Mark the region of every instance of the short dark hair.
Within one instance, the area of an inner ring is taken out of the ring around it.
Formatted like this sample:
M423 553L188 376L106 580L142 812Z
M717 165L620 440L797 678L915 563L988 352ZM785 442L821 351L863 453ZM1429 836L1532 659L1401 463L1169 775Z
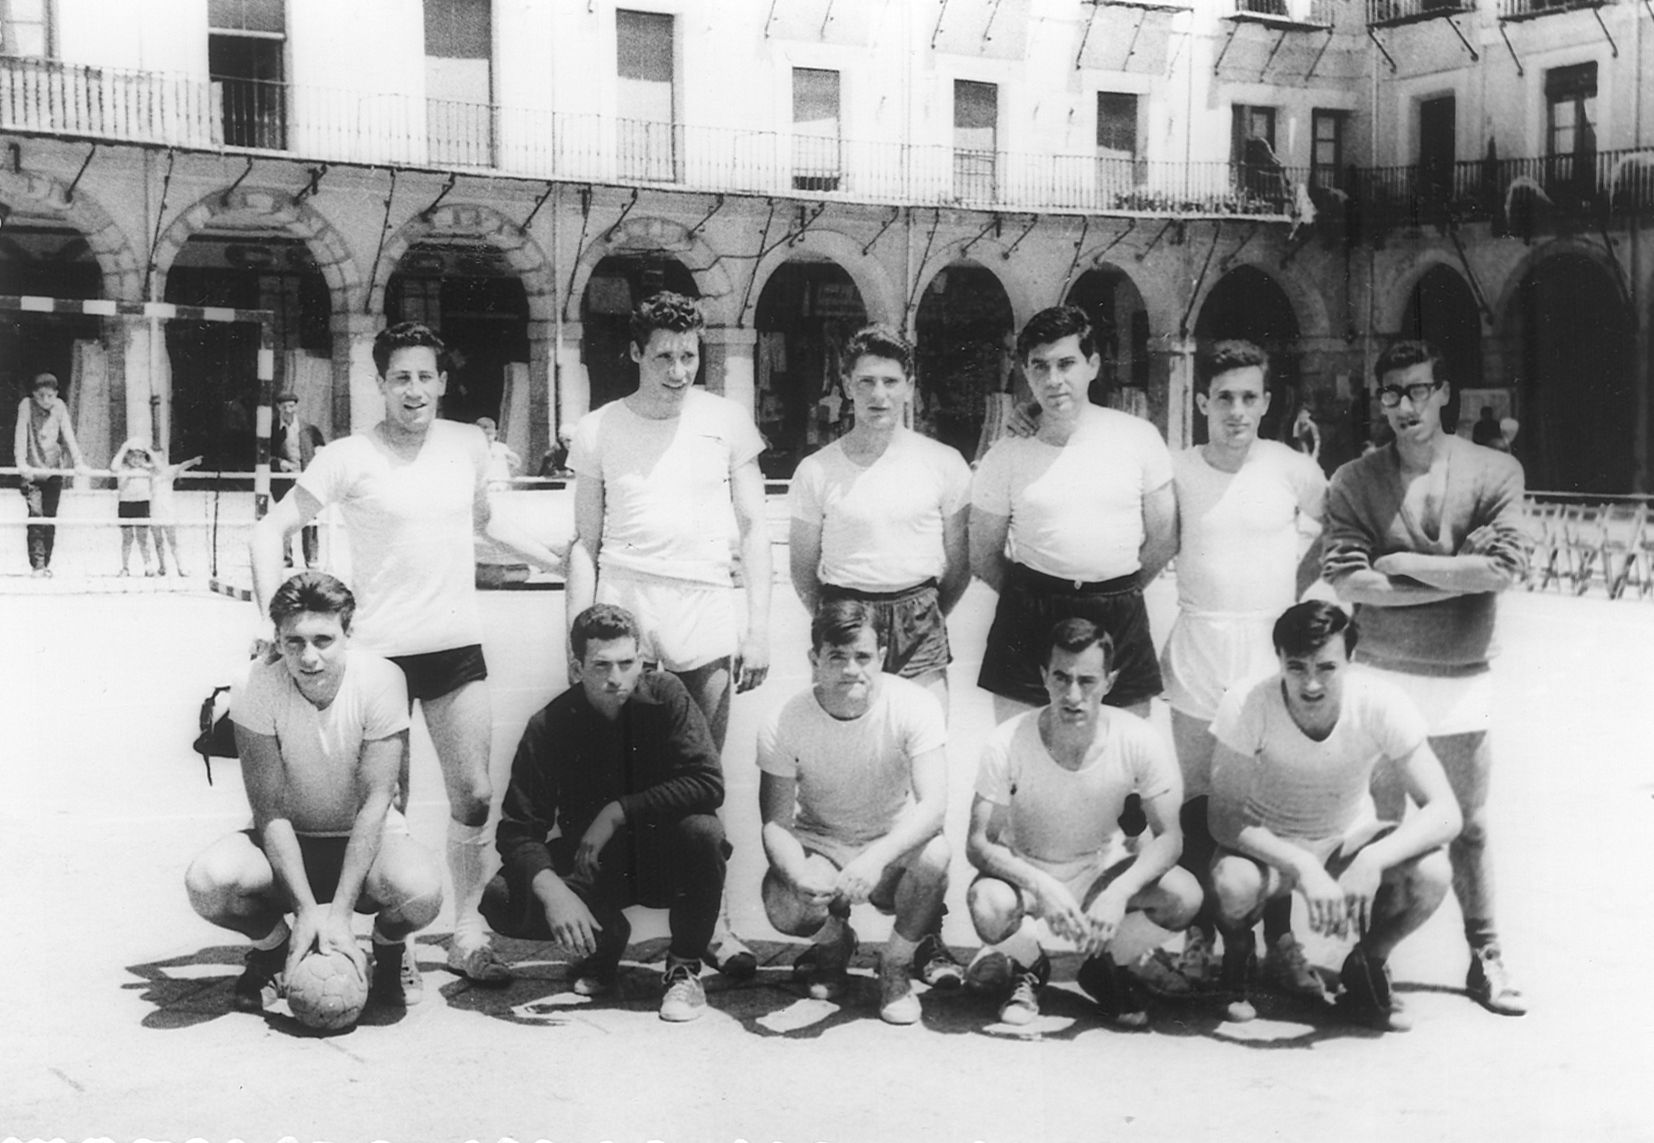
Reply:
M1359 635L1358 625L1351 615L1335 604L1324 600L1308 600L1289 607L1275 622L1272 632L1274 649L1281 654L1299 656L1310 654L1342 633L1346 655L1353 654Z
M1270 360L1268 353L1254 342L1242 339L1224 339L1210 343L1196 353L1196 374L1198 387L1201 392L1207 391L1213 378L1228 372L1256 366L1262 370L1266 386L1269 378Z
M645 349L653 333L658 329L676 333L693 332L699 337L705 327L705 319L696 300L680 293L660 291L642 300L633 310L629 320L630 336L640 352Z
M338 616L342 627L347 634L350 630L357 603L352 592L341 580L326 572L306 571L290 577L273 593L268 610L270 619L279 628L287 619L304 612Z
M843 348L841 360L844 377L850 377L858 360L863 357L873 357L893 361L899 365L905 377L912 378L914 370L914 349L910 342L893 328L880 324L872 324L859 329L849 337Z
M1049 667L1052 652L1059 649L1072 654L1079 654L1094 645L1102 648L1105 672L1112 669L1115 653L1115 645L1110 634L1090 621L1082 618L1073 617L1060 621L1052 627L1048 637L1044 664Z
M583 662L589 643L593 641L610 641L629 637L641 643L639 625L631 612L614 604L593 604L578 614L570 626L569 645L577 661Z
M1432 366L1432 379L1439 382L1448 380L1445 374L1445 360L1441 352L1434 343L1420 339L1403 339L1390 342L1380 354L1373 366L1373 379L1381 384L1384 375L1427 362Z
M55 389L59 388L59 381L55 374L48 371L36 374L31 380L28 388L31 393L45 387L49 387Z
M1081 307L1070 305L1049 307L1038 312L1024 325L1016 340L1016 356L1025 363L1032 351L1039 346L1053 344L1069 336L1078 336L1080 352L1088 358L1096 355L1096 342L1091 319Z
M882 646L885 641L879 635L874 608L865 601L852 598L842 598L821 601L811 622L811 648L818 651L825 646L844 646L854 643L863 629L873 629L877 644Z
M446 372L450 366L447 346L434 330L424 324L415 322L402 322L384 329L375 337L372 352L373 361L379 376L384 377L391 357L396 350L425 347L434 350L439 372Z

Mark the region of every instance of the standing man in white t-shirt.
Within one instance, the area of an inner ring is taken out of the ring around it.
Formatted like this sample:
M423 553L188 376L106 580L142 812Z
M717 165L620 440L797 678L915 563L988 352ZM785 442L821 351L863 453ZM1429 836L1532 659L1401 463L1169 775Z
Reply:
M1252 342L1225 339L1204 347L1197 357L1197 406L1207 420L1208 442L1175 453L1173 467L1178 516L1177 583L1179 612L1160 658L1175 746L1184 781L1184 849L1181 865L1205 881L1214 848L1207 822L1213 740L1209 727L1224 693L1232 686L1270 673L1276 668L1270 633L1275 620L1319 576L1319 526L1328 481L1313 459L1279 442L1258 438L1259 425L1270 405L1268 354ZM1265 977L1289 992L1320 995L1321 986L1291 930L1291 900L1281 897L1265 911ZM1211 900L1187 932L1184 951L1174 967L1156 955L1139 969L1147 983L1174 995L1206 982L1216 973ZM1302 552L1305 526L1316 535Z
M1199 883L1176 863L1183 843L1178 811L1182 801L1180 776L1160 734L1132 712L1104 707L1105 697L1118 676L1111 638L1088 619L1070 618L1058 622L1042 641L1047 649L1042 675L1050 703L997 726L981 756L966 854L980 873L967 894L973 922L985 946L967 971L973 985L1002 991L999 1018L1009 1024L1028 1024L1039 1016L1039 990L1049 979L1051 963L1039 944L1035 922L1087 954L1075 979L1107 1018L1125 1027L1145 1027L1148 1011L1136 983L1114 963L1112 949L1128 913L1140 912L1157 925L1175 931L1187 926L1202 902ZM1117 823L1128 796L1140 797L1149 832L1133 853Z
M1143 716L1163 685L1141 590L1166 564L1177 540L1170 454L1153 424L1128 414L1091 405L1087 392L1101 365L1089 317L1078 307L1061 305L1038 312L1020 332L1016 346L1041 413L1034 436L1002 438L983 457L973 482L968 546L973 573L1000 594L977 682L994 694L998 721L1047 700L1042 678L1046 633L1061 619L1083 616L1110 634L1115 647L1118 678L1105 700Z
M885 654L884 669L930 688L947 711L949 646L945 619L970 583L967 525L971 472L960 453L903 425L904 414L914 395L912 346L894 330L874 324L855 333L843 347L844 383L854 410L854 424L847 434L803 460L794 474L789 493L791 578L798 596L812 615L821 601L852 598L872 605Z
M849 924L853 907L866 902L896 918L879 967L881 1018L896 1025L918 1022L922 1009L910 986L916 962L941 922L951 852L942 831L947 804L946 721L939 704L922 686L881 671L886 649L879 642L876 610L864 600L842 599L823 602L811 626L813 685L786 703L763 725L758 740L762 837L769 863L762 894L770 923L779 931L813 940L793 965L816 999L834 999L843 993L858 938ZM955 965L951 986L962 982Z
M596 601L621 606L635 616L644 634L644 659L677 675L703 712L720 753L726 738L731 694L759 686L767 674L772 561L758 457L765 445L749 415L733 401L694 387L705 321L694 299L664 291L643 300L632 313L630 353L640 372L637 391L587 414L576 427L569 463L576 473L575 508L576 538L571 548L566 602L569 621ZM723 915L706 959L729 976L749 976L757 971L756 956L730 932ZM737 622L733 550L739 550L746 605L744 631Z
M1271 632L1280 670L1251 686L1230 689L1211 727L1217 739L1211 800L1211 828L1221 849L1212 871L1214 899L1225 939L1222 986L1232 997L1228 1015L1241 1021L1256 1015L1245 993L1253 952L1251 930L1269 901L1296 891L1304 897L1311 929L1328 937L1358 936L1342 967L1340 1003L1352 1018L1385 1031L1408 1026L1391 991L1386 959L1399 942L1424 924L1444 900L1452 875L1444 848L1459 832L1462 820L1452 787L1429 743L1425 718L1403 693L1375 675L1349 670L1358 628L1337 605L1316 600L1294 605L1281 616ZM1373 774L1379 765L1393 766L1418 809L1398 821L1380 820L1370 791Z
M491 511L488 492L488 447L479 428L438 419L438 403L447 388L446 347L432 329L407 321L380 332L372 346L386 417L374 427L323 446L288 494L254 528L251 550L255 598L262 613L280 580L286 541L328 504L338 504L350 542L353 588L362 606L356 624L356 644L396 662L407 678L408 700L420 702L442 771L450 809L446 853L454 890L455 932L446 958L450 969L480 983L503 987L511 974L490 946L479 909L493 837L488 828L492 797L489 756L493 720L475 585L474 542L479 531L535 566L558 571L563 563L552 551Z

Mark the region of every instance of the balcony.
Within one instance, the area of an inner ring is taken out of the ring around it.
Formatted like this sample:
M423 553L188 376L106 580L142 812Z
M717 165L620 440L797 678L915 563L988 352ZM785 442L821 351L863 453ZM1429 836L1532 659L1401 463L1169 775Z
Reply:
M1302 29L1327 29L1333 25L1335 0L1230 0L1230 7L1224 14L1225 19L1240 22L1252 22L1287 30Z
M1500 0L1498 7L1498 19L1507 22L1524 21L1562 12L1602 8L1614 0Z
M1256 171L1225 162L1179 163L932 146L613 118L227 78L206 80L0 56L0 130L209 150L287 154L296 160L425 167L581 182L677 186L687 191L793 195L887 204L1084 213L1283 216L1303 171Z
M1367 25L1371 28L1393 27L1456 15L1468 15L1476 10L1476 0L1366 0Z

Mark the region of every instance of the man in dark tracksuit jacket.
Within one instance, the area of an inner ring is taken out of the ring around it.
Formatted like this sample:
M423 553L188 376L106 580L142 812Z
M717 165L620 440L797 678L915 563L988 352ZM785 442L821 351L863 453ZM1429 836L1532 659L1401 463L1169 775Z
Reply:
M597 604L577 616L570 633L572 685L529 720L517 750L496 841L504 866L483 897L482 912L497 933L534 940L549 940L583 958L574 968L574 991L597 996L613 988L630 929L622 909L635 904L669 908L670 942L660 1016L671 1021L695 1020L705 1008L700 955L710 942L723 888L728 847L716 811L724 797L722 769L704 718L680 681L668 671L643 672L634 617L620 607Z

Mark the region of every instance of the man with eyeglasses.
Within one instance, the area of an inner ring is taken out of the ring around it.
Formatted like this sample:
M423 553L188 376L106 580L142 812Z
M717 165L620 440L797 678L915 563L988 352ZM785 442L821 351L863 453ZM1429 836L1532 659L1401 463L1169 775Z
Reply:
M1405 691L1425 714L1432 749L1442 761L1460 805L1465 828L1449 848L1455 894L1459 901L1471 955L1466 987L1468 994L1495 1014L1522 1015L1527 1001L1503 964L1495 923L1486 808L1490 771L1491 673L1498 594L1524 577L1530 546L1522 528L1523 469L1513 457L1445 432L1440 413L1451 395L1440 352L1427 342L1402 340L1383 350L1374 367L1381 407L1395 440L1339 468L1329 486L1323 572L1344 600L1353 604L1364 635L1355 658ZM1395 772L1381 772L1374 781L1379 815L1399 820L1403 794Z

